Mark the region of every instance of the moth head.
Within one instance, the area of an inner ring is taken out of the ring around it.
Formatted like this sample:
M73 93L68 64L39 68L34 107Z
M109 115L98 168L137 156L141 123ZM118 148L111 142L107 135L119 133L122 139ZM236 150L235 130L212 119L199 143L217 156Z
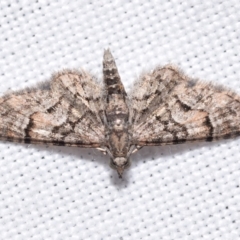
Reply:
M112 168L113 168L118 172L119 178L122 178L123 173L125 169L129 167L130 163L129 159L125 157L117 157L112 159L111 160L111 164L110 164Z

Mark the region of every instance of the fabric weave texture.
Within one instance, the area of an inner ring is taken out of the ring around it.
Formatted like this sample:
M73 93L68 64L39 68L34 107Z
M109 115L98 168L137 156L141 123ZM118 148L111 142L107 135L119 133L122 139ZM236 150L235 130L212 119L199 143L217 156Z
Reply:
M240 239L240 153L239 148L240 138L209 143L193 143L162 147L145 147L132 156L132 164L130 169L126 171L123 179L119 179L115 171L109 167L109 159L96 150L65 147L53 147L0 142L0 240L79 239L111 239L128 240L132 239L195 240L210 239L225 240ZM4 0L0 3L0 93L32 86L44 80L50 79L52 73L64 69L87 69L102 82L102 58L104 49L110 48L115 58L123 84L128 92L142 72L146 72L159 65L170 63L178 66L190 76L226 86L240 94L240 27L240 2L235 0L223 1L216 0L203 2L199 0L189 1L106 1L17 1L10 3Z

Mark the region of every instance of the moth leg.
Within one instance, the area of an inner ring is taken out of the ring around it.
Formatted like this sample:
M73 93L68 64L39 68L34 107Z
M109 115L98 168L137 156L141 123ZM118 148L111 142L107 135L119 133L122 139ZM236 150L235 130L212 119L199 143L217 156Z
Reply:
M111 151L107 148L109 147L98 147L100 148L95 148L100 151L105 155L108 154L112 159L113 157Z
M137 145L132 145L129 150L128 155L129 156L134 153L141 149L143 146Z
M134 153L141 149L143 146L137 145L135 145L135 149L131 152Z
M107 154L107 149L105 148L95 148L100 151L105 155Z

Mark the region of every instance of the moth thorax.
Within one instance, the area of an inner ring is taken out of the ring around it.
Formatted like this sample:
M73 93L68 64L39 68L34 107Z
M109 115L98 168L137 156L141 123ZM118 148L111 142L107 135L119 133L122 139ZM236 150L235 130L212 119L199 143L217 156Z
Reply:
M113 126L115 130L115 131L120 132L118 131L123 131L125 128L124 124L124 120L122 119L116 119L113 124Z

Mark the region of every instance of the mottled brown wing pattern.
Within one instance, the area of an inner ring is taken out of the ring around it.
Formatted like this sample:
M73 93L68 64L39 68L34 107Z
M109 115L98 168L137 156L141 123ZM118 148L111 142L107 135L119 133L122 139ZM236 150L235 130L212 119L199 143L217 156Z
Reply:
M210 141L224 138L228 138L240 135L240 126L239 122L240 116L240 97L234 93L223 88L189 78L175 67L168 65L161 68L156 68L153 72L143 75L137 86L134 89L130 100L131 104L131 108L132 138L133 143L140 146L151 145L159 145L176 144L191 141Z
M42 143L56 145L76 146L85 147L99 147L105 145L105 139L103 119L103 109L102 88L94 80L92 76L84 72L66 70L54 75L49 83L44 83L41 88L32 88L25 90L11 93L0 98L0 139L16 142L35 143Z
M85 72L72 71L66 70L54 75L49 83L42 84L40 88L33 88L11 93L0 98L0 140L6 140L16 142L35 143L96 148L104 153L109 155L111 166L116 169L121 178L123 172L130 164L130 155L142 147L149 145L163 145L197 141L209 141L233 137L240 135L240 96L229 90L207 83L189 78L176 68L170 65L159 67L149 73L143 75L136 84L129 99L120 78L114 58L109 50L105 50L103 60L103 86L99 86L93 77Z

